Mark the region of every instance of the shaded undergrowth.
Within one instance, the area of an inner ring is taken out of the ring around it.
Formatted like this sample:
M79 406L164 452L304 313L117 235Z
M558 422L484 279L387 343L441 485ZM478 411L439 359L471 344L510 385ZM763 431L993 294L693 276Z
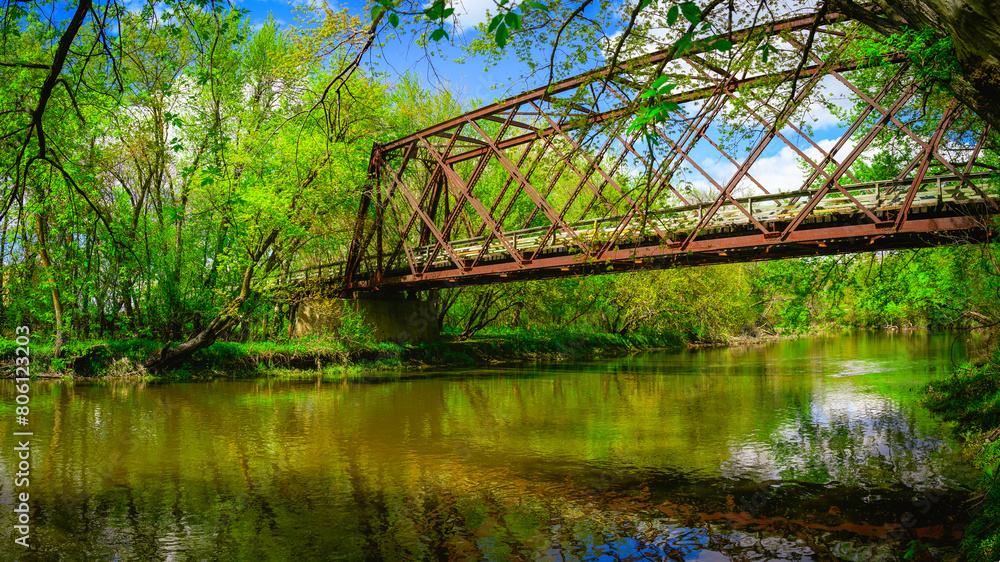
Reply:
M982 471L976 494L970 502L970 507L974 514L974 520L967 529L962 543L967 559L973 562L995 562L1000 555L1000 440L1000 349L997 349L990 360L980 365L967 365L960 368L948 379L928 385L924 401L928 408L945 419L956 423L956 431L963 437L973 458L973 464Z

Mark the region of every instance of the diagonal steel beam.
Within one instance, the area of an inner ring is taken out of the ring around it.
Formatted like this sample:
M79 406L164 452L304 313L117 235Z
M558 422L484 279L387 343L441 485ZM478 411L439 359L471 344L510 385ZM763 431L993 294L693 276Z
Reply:
M516 262L520 263L520 258L508 239L506 238L483 205L471 192L468 186L462 180L454 170L444 164L444 161L441 155L435 151L425 139L421 138L426 150L441 164L450 181L459 188L464 196L464 201L468 202L488 226L492 235L497 238L500 242L508 251L511 256Z
M938 147L946 131L960 114L957 101L947 108L927 148L923 151L924 157L919 169L916 174L894 224L894 228L897 232L907 219L907 215L919 188L930 165L933 151Z
M847 168L852 165L855 161L881 131L889 121L888 115L883 115L879 120L868 132L846 158L837 166L832 175L833 179L825 182L810 198L806 205L782 232L779 237L784 240L795 230L816 207L829 191L831 183L840 177ZM917 84L911 83L907 88L897 99L890 111L894 113L903 107L917 91ZM862 121L867 118L867 112L863 111L854 124L859 126ZM892 83L887 83L883 88L881 93L886 96ZM842 139L845 143L847 135L852 134L851 129Z
M489 135L471 119L465 119L480 135L489 145L494 154L508 173L515 177L521 188L543 212L554 225L558 225L572 240L582 250L586 250L577 233L566 222L559 218L556 212L546 200L539 195L537 191L512 163Z

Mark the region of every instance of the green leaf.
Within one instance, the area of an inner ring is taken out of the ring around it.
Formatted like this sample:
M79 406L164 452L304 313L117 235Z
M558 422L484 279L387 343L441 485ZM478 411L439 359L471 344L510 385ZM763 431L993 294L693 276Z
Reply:
M644 99L652 97L657 95L657 91L653 90L649 90L640 95L640 99Z
M394 28L398 27L399 21L399 19L398 14L394 13L390 13L388 17L389 22Z
M687 52L691 48L693 44L692 37L690 33L685 33L675 44L677 51L677 55L682 55Z
M512 12L510 12L505 15L504 20L507 26L511 29L516 31L521 29L521 23L520 16Z
M536 1L528 0L522 4L537 10L545 11L549 11L546 5Z
M443 38L449 38L447 32L443 29L440 28L431 33L430 40L433 41L437 41Z
M648 6L654 3L655 0L640 0L640 2L638 8L640 11L644 9Z
M495 39L497 45L502 48L506 46L509 35L509 30L505 24L501 24L496 30Z
M494 32L501 23L503 22L504 18L503 14L499 14L492 18L488 31L489 32Z
M651 87L655 90L659 89L659 88L667 82L668 82L669 78L665 76L661 76L654 81Z
M444 1L442 0L438 0L433 3L431 7L425 10L424 9L424 14L431 20L442 19L445 8Z
M720 39L712 43L712 48L721 52L726 52L730 50L733 45L730 41L724 39Z
M679 10L678 6L674 5L669 10L667 16L667 23L671 26L675 24L678 18L679 14Z
M696 25L701 21L701 9L693 2L685 2L680 5L681 12L690 23Z

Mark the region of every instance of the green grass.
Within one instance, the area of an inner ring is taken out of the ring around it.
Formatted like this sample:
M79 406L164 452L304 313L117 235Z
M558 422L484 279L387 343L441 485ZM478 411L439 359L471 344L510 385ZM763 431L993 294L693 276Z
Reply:
M493 329L464 341L443 341L425 343L407 350L405 358L428 363L451 365L469 365L505 361L538 360L585 357L612 354L618 354L647 349L681 346L682 341L675 337L636 333L625 335L602 333L547 330Z

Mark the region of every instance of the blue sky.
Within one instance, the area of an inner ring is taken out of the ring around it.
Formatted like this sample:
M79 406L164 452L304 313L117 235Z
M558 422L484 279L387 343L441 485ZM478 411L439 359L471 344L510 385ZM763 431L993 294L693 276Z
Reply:
M486 61L481 57L471 57L461 48L479 34L475 26L484 20L488 9L497 10L492 0L466 0L460 7L456 7L460 29L449 29L452 41L443 40L432 46L433 53L429 53L415 43L411 32L389 37L384 47L372 51L366 62L373 65L392 79L408 72L417 75L426 88L447 87L462 100L480 99L487 104L495 98L501 99L524 90L524 84L514 85L515 80L528 69L510 56L503 64L486 70ZM239 6L250 11L249 19L254 26L263 23L270 13L281 25L294 24L293 6L306 4L305 0L235 0ZM370 4L357 0L330 5L335 8L342 7L368 22ZM465 57L469 61L462 64L454 60Z

